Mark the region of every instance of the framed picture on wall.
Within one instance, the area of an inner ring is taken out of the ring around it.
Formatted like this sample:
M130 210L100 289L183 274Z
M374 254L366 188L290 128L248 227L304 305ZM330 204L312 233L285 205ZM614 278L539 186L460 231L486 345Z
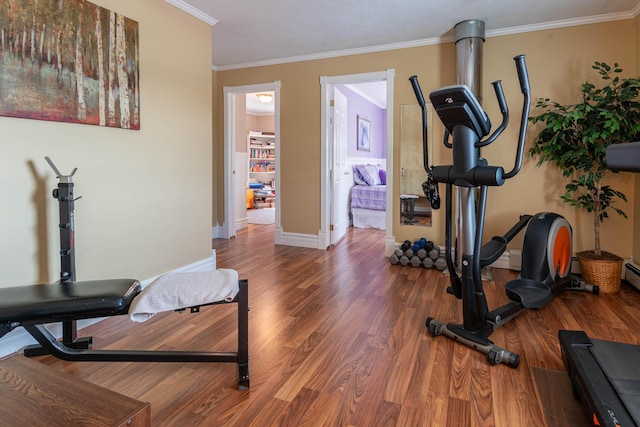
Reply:
M357 116L358 124L357 131L357 150L364 151L371 151L370 132L370 121L360 116Z

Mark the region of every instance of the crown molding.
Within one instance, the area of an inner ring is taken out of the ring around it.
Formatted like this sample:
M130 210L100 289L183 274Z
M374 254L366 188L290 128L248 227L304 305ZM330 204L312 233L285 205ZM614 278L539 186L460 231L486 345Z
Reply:
M218 20L185 2L184 0L164 0L168 3L201 20L207 23L212 26L218 23Z
M380 52L385 51L430 45L435 45L444 43L454 41L453 35L433 38L387 44L360 48L350 49L289 57L266 60L219 66L212 65L213 71L222 71L282 64L333 58L338 57Z
M631 19L635 18L640 11L640 2L637 7L630 11L626 12L598 15L572 19L545 22L537 24L533 24L487 31L487 37L492 37L516 34L554 29L607 22L621 20Z
M454 38L451 34L440 37L381 45L313 54L233 64L217 66L212 64L212 71L223 71L283 64L340 57L417 47L454 42ZM490 30L486 31L486 37L493 37L562 28L636 18L640 13L640 2L636 7L629 11L618 13L598 15L580 18L554 21L506 28L498 30Z

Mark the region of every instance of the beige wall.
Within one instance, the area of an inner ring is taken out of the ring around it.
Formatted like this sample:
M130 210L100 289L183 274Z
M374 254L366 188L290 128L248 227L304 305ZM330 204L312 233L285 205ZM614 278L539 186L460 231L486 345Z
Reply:
M520 51L527 55L533 102L540 97L548 97L561 103L580 102L581 83L587 80L599 85L600 77L590 66L597 60L611 64L618 62L628 77L636 75L635 25L633 20L615 22L494 38L488 39L485 47L485 79L499 78L500 67L508 67L509 57ZM574 251L593 249L593 220L591 214L576 210L561 201L558 196L564 192L565 181L557 169L546 165L539 168L535 167L536 160L526 156L522 172L501 189L490 190L487 229L489 233L496 233L519 212L533 212L547 210L560 213L568 219L574 230ZM626 258L632 255L632 222L613 213L601 229L601 239L603 250L614 252ZM513 150L504 150L504 144L516 139L516 128L512 124L509 134L482 152L489 159L503 159L502 164L512 164L509 159ZM634 190L633 181L629 172L610 176L609 183L633 199ZM511 74L502 80L506 88L511 87L509 102L512 112L519 111L515 76ZM492 117L499 117L497 108L488 99L489 88L485 82L485 105ZM634 201L620 206L631 219L634 214ZM537 128L529 128L529 143ZM537 111L532 107L532 115Z
M249 130L258 130L264 132L275 132L275 126L274 115L270 114L271 115L253 115L249 114L249 116L253 118L252 128Z
M92 126L0 117L3 151L0 161L3 227L0 254L0 287L57 280L59 275L58 202L50 196L58 181L42 157L49 155L63 174L79 168L74 177L76 197L83 196L76 203L76 221L77 276L79 280L119 277L146 278L211 257L212 159L212 110L211 31L209 26L166 3L153 0L97 0L93 2L139 22L140 46L141 130L135 131Z
M395 69L394 94L394 189L394 194L399 194L399 105L417 103L407 77L417 73L424 92L455 82L455 49L453 43L400 50L215 73L218 81L216 93L220 96L223 87L281 81L281 163L282 225L285 232L316 235L320 225L320 75L333 76ZM627 75L635 75L638 53L636 47L636 20L620 21L490 38L486 41L484 51L484 103L495 124L500 119L490 82L502 78L511 113L511 125L499 140L482 153L494 164L503 164L507 170L512 168L522 101L512 57L520 53L526 54L530 74L533 100L539 97L550 97L560 102L576 102L581 83L587 79L598 80L590 66L595 60L620 63ZM535 161L526 156L521 174L509 181L501 188L490 189L485 235L500 234L522 214L550 210L565 215L574 228L574 250L591 249L593 244L591 217L562 204L559 198L563 187L560 171L549 167L535 168ZM615 217L605 222L602 239L603 248L628 258L632 252L631 221ZM393 233L397 242L425 235L442 245L444 232L443 210L435 211L433 228L428 229L398 225L398 200L393 204L394 226ZM450 163L450 153L441 146L442 127L437 122L434 126L435 143L434 154L436 164ZM634 194L633 181L628 174L622 174L611 182L633 200ZM218 207L215 218L221 223L223 216L221 179L217 187ZM216 122L223 123L222 97L218 96ZM223 127L216 127L218 152L222 146ZM631 219L634 214L634 201L623 207ZM215 167L221 171L224 166L222 157L217 157ZM528 143L533 135L530 130Z
M249 113L246 113L246 128L245 137L251 131L274 132L274 115L257 115ZM245 144L246 146L246 139Z

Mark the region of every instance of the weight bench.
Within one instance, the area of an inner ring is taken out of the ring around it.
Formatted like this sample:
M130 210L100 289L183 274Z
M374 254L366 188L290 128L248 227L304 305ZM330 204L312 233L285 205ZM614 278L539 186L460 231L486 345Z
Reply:
M238 352L163 351L125 350L94 350L86 348L73 348L60 341L44 326L48 323L63 322L128 314L134 299L144 292L138 280L130 279L115 279L109 280L79 281L75 282L0 288L0 338L17 327L22 326L33 336L45 352L63 360L72 361L161 362L215 362L236 363L238 367L238 389L243 390L249 389L248 346L248 280L238 280L238 292L232 300L213 301L179 309L190 309L191 313L199 312L201 306L233 303L237 303L238 329Z

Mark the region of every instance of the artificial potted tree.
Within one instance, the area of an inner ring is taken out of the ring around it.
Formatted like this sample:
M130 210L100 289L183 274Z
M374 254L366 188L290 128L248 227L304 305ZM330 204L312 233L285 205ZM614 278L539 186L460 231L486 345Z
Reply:
M569 181L561 200L593 214L594 250L577 252L583 278L589 283L598 285L602 293L616 293L620 288L620 277L623 259L618 256L602 250L600 243L600 226L612 210L626 218L626 214L613 204L621 200L626 201L626 195L605 184L605 177L611 172L606 165L606 150L609 145L640 140L640 78L620 78L622 70L616 62L612 67L603 62L597 62L592 66L600 75L603 85L600 89L590 82L582 83L582 103L564 105L541 98L536 102L536 108L541 109L541 114L529 118L532 123L543 122L544 126L535 137L529 151L530 155L538 157L538 166L545 162L550 162L558 167Z

